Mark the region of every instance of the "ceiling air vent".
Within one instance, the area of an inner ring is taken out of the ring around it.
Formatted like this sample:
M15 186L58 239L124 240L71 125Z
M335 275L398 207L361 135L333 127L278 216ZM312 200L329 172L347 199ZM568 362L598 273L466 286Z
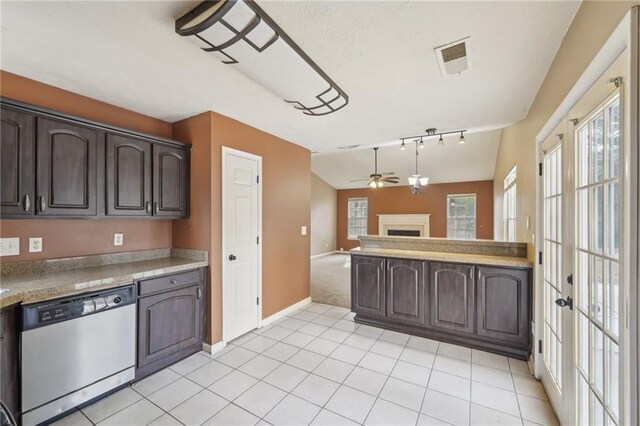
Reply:
M470 48L470 38L469 37L438 47L434 49L441 72L443 76L447 76L455 74L459 74L466 70L470 69L470 61L468 55Z

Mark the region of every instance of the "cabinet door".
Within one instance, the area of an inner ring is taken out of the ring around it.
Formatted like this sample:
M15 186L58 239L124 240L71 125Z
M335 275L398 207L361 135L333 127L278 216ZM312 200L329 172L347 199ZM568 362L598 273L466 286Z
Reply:
M200 345L202 340L201 309L201 285L197 285L181 289L138 298L138 368L163 359L168 359L167 365L178 360L183 352L191 352L191 348Z
M430 320L429 325L434 328L470 333L474 333L474 320L475 316L474 309L475 300L474 291L474 267L467 265L430 262L430 269Z
M33 205L35 185L34 177L35 173L35 162L34 117L31 115L2 108L1 113L0 158L0 215L30 215L34 213Z
M425 310L425 276L426 262L420 261L393 259L387 259L387 270L386 275L387 293L387 318L412 324L425 325L426 321Z
M477 331L478 335L520 344L528 344L529 340L529 272L525 270L502 268L478 267L478 302Z
M376 257L366 257L352 256L352 310L357 314L369 315L385 317L385 276L384 269L385 259Z
M39 118L37 122L37 147L38 153L37 166L38 178L36 208L37 214L43 216L78 216L97 215L97 148L98 140L97 131L87 128L47 119Z
M154 201L153 214L156 216L169 217L186 217L188 212L188 150L183 148L171 147L157 144L153 146L154 156L153 182L154 190Z
M108 134L106 144L106 173L107 191L106 214L112 216L150 216L152 211L151 158L151 143L122 136Z

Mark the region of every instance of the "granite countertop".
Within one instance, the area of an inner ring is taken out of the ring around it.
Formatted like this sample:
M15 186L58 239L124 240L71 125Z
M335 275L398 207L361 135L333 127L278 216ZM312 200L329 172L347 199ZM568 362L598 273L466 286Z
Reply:
M158 257L122 263L111 263L97 266L81 267L73 269L53 271L35 267L31 270L15 271L2 277L0 283L0 308L17 303L29 303L77 294L92 290L111 288L132 283L139 279L184 271L208 266L206 251L203 256L195 256L183 250L176 252L171 251L166 253L167 257Z
M529 268L533 267L533 262L524 257L497 256L473 254L409 250L378 248L359 248L361 247L350 250L350 254L369 256L378 256L394 258L413 259L451 262L477 264L492 266L500 266Z

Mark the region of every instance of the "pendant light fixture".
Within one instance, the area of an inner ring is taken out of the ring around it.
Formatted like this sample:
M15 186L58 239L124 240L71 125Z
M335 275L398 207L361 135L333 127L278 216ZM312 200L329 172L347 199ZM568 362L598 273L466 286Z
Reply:
M415 174L407 178L410 186L411 194L417 194L421 192L421 190L427 186L429 181L429 178L425 176L421 176L418 171L418 167L419 147L418 140L415 140L416 145L415 152Z
M460 132L460 137L458 143L461 144L465 144L466 141L465 140L463 132Z

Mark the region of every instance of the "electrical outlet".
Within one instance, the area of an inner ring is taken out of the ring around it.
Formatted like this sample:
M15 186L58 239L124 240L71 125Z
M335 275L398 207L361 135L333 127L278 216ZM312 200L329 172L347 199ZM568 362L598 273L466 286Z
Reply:
M123 233L115 233L114 236L114 240L113 242L114 246L122 246L123 244L123 240L124 238Z
M33 253L34 252L42 252L43 250L43 241L42 237L32 237L34 238L29 238L29 252Z
M20 254L20 238L0 238L0 256L12 256Z
M307 226L302 226L301 229L301 235L307 235Z

